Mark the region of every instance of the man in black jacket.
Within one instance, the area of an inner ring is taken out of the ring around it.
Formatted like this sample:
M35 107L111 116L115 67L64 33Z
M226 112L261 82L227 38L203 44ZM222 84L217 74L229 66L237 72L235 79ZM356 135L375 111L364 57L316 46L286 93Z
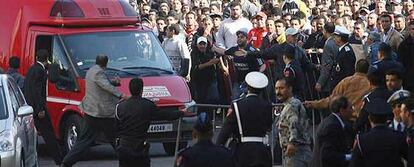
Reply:
M367 75L368 79L369 80L372 91L363 97L363 104L364 104L361 110L358 115L358 117L354 125L355 131L361 133L367 131L370 127L370 125L368 121L368 113L366 109L366 107L371 101L375 99L379 99L388 100L391 95L391 93L384 85L384 83L380 75L374 73L377 73L375 72Z
M192 136L197 141L194 145L183 150L179 153L176 161L178 167L234 167L234 162L232 158L231 151L223 146L214 145L212 141L213 133L213 126L211 120L206 113L201 113L198 117L197 123L194 126Z
M335 57L333 62L333 66L331 70L331 78L330 82L332 82L332 85L336 85L343 79L354 74L355 70L354 68L356 59L355 54L352 48L349 44L348 42L350 33L345 27L341 26L336 26L334 34L336 44L339 46L339 51L338 53Z
M153 102L142 97L143 89L143 81L139 78L133 78L129 84L129 89L132 96L128 99L119 103L116 108L117 130L118 134L117 143L117 149L119 156L119 167L133 167L137 166L144 167L150 167L150 159L148 154L149 146L146 141L148 134L147 132L150 125L151 120L175 120L182 116L195 116L195 113L186 112L183 110L172 112L164 112L159 110Z
M332 113L321 122L317 130L316 137L316 141L313 154L312 165L310 166L317 167L344 167L348 166L349 161L351 157L350 151L354 137L352 130L347 121L351 118L352 114L352 104L344 97L341 96L334 99L330 106Z
M232 107L229 111L226 119L218 137L217 144L224 145L232 134L237 141L237 145L232 148L234 152L234 157L237 167L257 166L264 167L272 167L272 160L270 150L264 143L264 138L267 132L271 130L272 122L272 107L269 102L260 98L259 93L268 85L268 80L266 76L259 72L251 72L246 75L246 82L248 86L248 94L243 98L233 101Z
M414 52L414 21L411 21L408 25L408 29L410 33L409 37L406 38L399 46L398 50L398 54L400 57L401 62L406 69L403 76L405 77L404 84L404 89L406 89L410 91L410 92L414 92L414 57L412 56Z
M387 126L386 122L388 117L392 114L392 110L390 105L383 99L373 99L366 107L369 114L369 122L373 128L368 132L364 134L358 135L356 138L356 143L353 150L352 159L350 166L353 167L362 167L385 166L403 167L404 166L401 158L405 158L407 154L407 146L403 132L395 131Z
M24 93L26 100L29 105L33 107L34 111L34 116L33 116L36 128L40 133L44 139L49 152L53 157L54 160L57 165L61 165L62 158L61 151L58 143L53 131L51 122L49 114L47 110L46 100L47 78L47 72L45 67L48 63L49 52L45 50L38 50L36 53L36 63L30 67L24 81Z

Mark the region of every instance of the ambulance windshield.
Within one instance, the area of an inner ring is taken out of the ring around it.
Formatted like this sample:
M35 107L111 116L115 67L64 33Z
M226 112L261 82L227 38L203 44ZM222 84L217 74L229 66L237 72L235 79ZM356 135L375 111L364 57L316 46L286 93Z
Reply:
M98 54L103 54L109 56L108 69L120 72L124 72L128 74L144 75L148 75L174 74L170 61L157 40L153 33L149 32L125 31L127 32L103 32L89 33L70 35L63 35L62 38L66 49L76 67L76 64L81 75L86 73L87 70L95 64L95 59Z

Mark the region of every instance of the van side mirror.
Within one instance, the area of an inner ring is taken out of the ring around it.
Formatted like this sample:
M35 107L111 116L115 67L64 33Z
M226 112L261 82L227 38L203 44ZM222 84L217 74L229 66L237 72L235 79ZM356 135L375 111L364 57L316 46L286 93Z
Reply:
M27 105L23 106L18 109L18 116L21 117L27 116L33 114L33 108L31 106Z
M183 58L181 61L181 68L179 72L179 75L183 77L186 77L187 76L189 72L189 68L190 60L186 58Z

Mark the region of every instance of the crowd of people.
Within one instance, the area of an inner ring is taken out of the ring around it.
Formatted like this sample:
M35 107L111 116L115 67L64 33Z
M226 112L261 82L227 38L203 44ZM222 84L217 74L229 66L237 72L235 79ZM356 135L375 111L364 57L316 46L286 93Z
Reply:
M414 166L414 98L411 93L414 89L414 27L414 9L412 0L382 0L368 1L346 0L271 0L236 0L231 2L216 0L144 0L129 2L139 14L141 24L153 29L177 73L182 73L184 62L188 62L190 68L184 74L196 102L202 104L230 104L226 119L215 143L224 146L232 137L237 144L229 145L232 151L212 143L213 129L210 108L199 108L198 121L194 128L193 137L199 140L197 144L180 152L176 162L177 166L272 166L272 156L265 137L273 126L277 127L277 142L280 149L283 166L313 166L317 167L334 166ZM10 59L7 73L14 78L23 90L29 105L33 106L35 125L41 133L54 157L55 163L62 166L73 166L93 143L98 134L103 132L119 154L120 166L151 166L148 154L147 131L150 121L160 119L174 120L180 117L196 116L185 109L167 114L158 111L154 103L142 97L143 81L139 78L132 79L129 84L131 96L119 92L112 81L104 73L110 57L98 54L95 65L86 74L86 94L80 106L84 114L81 134L74 147L64 156L54 135L46 105L47 59L50 54L42 49L36 53L36 62L29 70L25 78L17 73L20 61L16 56ZM271 104L278 104L282 106L276 122L272 119L275 115ZM314 122L314 114L320 115L320 120ZM107 127L117 123L117 129ZM103 104L101 99L109 99ZM312 133L311 128L318 128Z
M142 1L129 1L139 14L142 24L151 28L158 37L177 72L179 72L183 60L189 60L191 68L186 78L196 103L218 103L231 104L230 112L219 136L218 144L223 144L233 129L241 140L245 139L242 134L250 134L253 129L268 126L247 123L246 127L257 126L242 130L239 123L258 118L245 113L247 109L242 109L236 106L243 106L254 101L251 96L258 93L255 87L247 82L247 75L252 72L258 72L267 76L269 84L259 94L269 102L284 104L283 109L277 122L278 138L281 149L284 166L348 166L389 166L403 166L403 162L412 165L413 98L410 92L414 92L414 46L414 9L412 0L380 0L368 1L346 0L237 0L233 1L203 0L144 0ZM311 113L321 115L316 132L312 136L308 130ZM235 117L231 112L236 110L243 116ZM266 104L256 103L257 109ZM239 160L245 160L242 155L238 155ZM261 140L248 138L248 141Z

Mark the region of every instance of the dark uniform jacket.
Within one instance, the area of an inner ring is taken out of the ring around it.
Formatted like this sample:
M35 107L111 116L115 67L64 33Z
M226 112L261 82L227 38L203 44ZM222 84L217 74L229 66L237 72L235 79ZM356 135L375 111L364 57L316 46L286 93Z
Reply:
M46 71L42 65L40 63L36 62L35 64L30 67L26 75L26 78L24 82L24 93L26 100L29 105L33 107L34 111L34 117L37 118L38 112L45 111L47 110L46 103L46 91L47 75ZM48 112L45 113L48 114Z
M305 44L303 46L304 49L313 49L311 48L319 49L323 49L325 44L326 40L324 37L322 32L321 31L317 31L319 32L312 33L309 37Z
M391 92L386 89L386 88L381 86L381 87L376 88L366 95L364 96L363 101L364 104L359 114L354 126L356 132L364 132L368 130L369 128L368 112L366 110L366 105L372 101L373 99L380 98L386 100L391 96Z
M412 127L406 129L406 141L408 145L407 156L407 166L409 167L413 167L414 165L414 128Z
M295 60L286 65L284 71L284 77L289 78L293 83L293 94L298 98L301 100L303 100L304 84L305 83L304 74L302 68L301 68L299 63Z
M119 103L116 110L117 127L118 137L122 140L127 141L131 141L136 142L138 146L144 143L148 136L147 132L150 125L151 120L174 120L179 118L183 114L179 111L173 112L164 112L158 109L155 104L151 101L147 99L137 96L133 96L128 99Z
M267 60L271 59L276 61L275 65L276 67L275 71L274 78L276 80L283 78L283 73L285 65L283 61L283 54L284 48L288 45L292 45L285 42L286 43L284 43L280 45L277 44L269 48L260 51L248 52L248 56L253 56L258 58L262 58L266 60ZM315 69L315 67L306 56L304 50L300 47L296 45L295 48L295 60L297 60L302 68L302 69L307 70L311 70Z
M323 120L320 124L317 130L316 135L316 141L313 153L313 158L311 164L312 167L346 167L348 164L345 157L346 154L350 153L351 148L354 136L350 127L344 121L345 127L343 127L341 123L335 115L331 114Z
M395 131L385 125L380 125L373 128L368 132L357 137L357 143L354 147L350 167L402 167L404 166L400 158L406 157L407 151L407 145L403 133Z
M194 145L183 150L178 154L178 167L234 167L234 162L230 150L223 146L219 146L214 144L208 140L199 141Z
M406 69L404 74L405 78L403 85L405 89L409 90L410 92L414 92L414 55L413 57L414 51L414 36L411 36L406 39L399 45L398 54L403 65Z
M243 135L245 137L264 137L267 132L271 130L272 122L272 107L270 103L262 99L254 94L248 94L246 97L237 101L242 127ZM244 165L246 166L251 165L262 165L263 167L272 166L270 149L266 147L263 143L255 142L248 142L246 143L238 143L236 147L232 150L234 154L235 161L237 166ZM224 145L232 134L241 141L240 137L238 127L236 115L233 107L232 106L233 111L228 114L227 118L224 123L223 128L220 132L217 140L217 144Z
M341 48L340 49L337 56L335 57L331 71L331 79L332 85L336 86L341 80L348 76L350 76L354 74L355 70L355 67L354 69L356 58L354 52L351 46L347 43Z
M394 60L390 57L386 58L382 59L384 60L379 60L373 63L373 64L369 69L369 73L374 73L374 72L379 75L385 80L385 73L390 70L394 70L399 72L402 73L404 72L404 68L402 64L399 62Z

